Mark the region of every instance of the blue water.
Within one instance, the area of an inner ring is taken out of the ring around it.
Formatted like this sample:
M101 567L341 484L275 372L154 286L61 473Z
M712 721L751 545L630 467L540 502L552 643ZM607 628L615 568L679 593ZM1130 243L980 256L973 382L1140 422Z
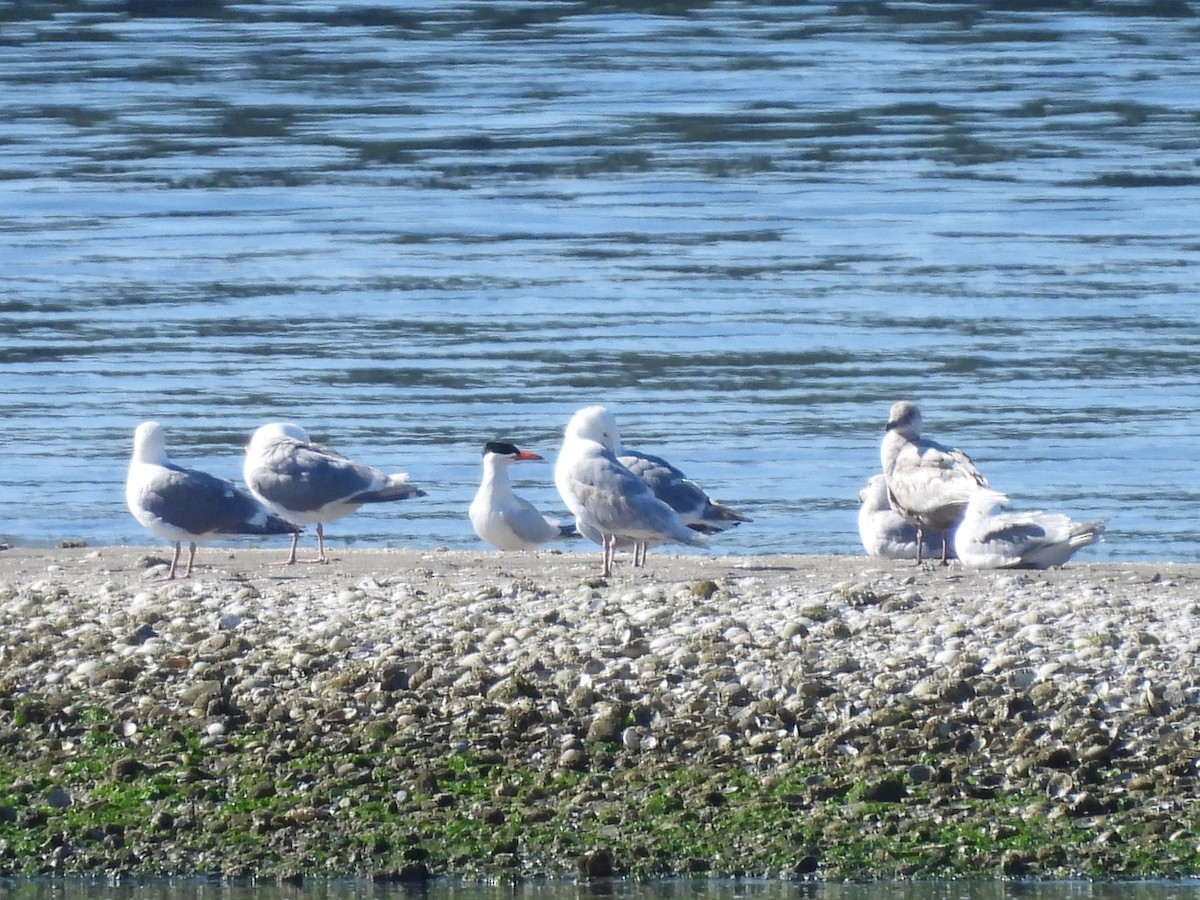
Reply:
M144 418L163 422L175 460L239 480L243 445L257 424L289 418L351 457L410 474L429 496L345 518L327 528L331 545L478 548L466 518L484 441L503 436L551 458L515 471L520 494L561 515L550 468L564 423L578 406L602 401L618 416L627 444L664 455L754 521L715 542L727 553L858 553L856 492L878 466L878 444L889 404L903 396L921 402L928 434L963 448L1015 505L1110 519L1107 542L1080 556L1101 561L1200 559L1200 235L1200 21L1172 3L984 4L297 2L185 4L116 1L9 4L0 10L0 405L6 465L0 471L0 538L13 543L155 543L124 510L122 486L132 430Z

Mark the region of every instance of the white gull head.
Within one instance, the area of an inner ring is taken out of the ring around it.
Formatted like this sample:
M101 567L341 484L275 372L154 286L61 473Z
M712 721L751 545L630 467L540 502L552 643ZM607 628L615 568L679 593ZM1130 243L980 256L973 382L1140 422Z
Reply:
M599 444L612 453L619 453L621 448L621 435L615 419L604 406L595 405L582 408L573 415L565 428L565 438L589 440Z
M155 421L147 421L138 425L134 432L132 462L164 466L168 464L165 433L161 425Z

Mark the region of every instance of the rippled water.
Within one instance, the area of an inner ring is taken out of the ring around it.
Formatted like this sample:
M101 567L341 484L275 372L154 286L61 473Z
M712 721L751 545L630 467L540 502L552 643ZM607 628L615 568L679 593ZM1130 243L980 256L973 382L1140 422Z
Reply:
M604 401L618 416L627 444L666 455L717 495L756 518L717 544L730 552L858 552L855 493L875 469L886 408L901 396L921 401L929 434L963 447L1016 504L1112 518L1108 541L1087 559L1197 560L1200 390L1200 22L1182 2L1001 3L581 2L208 2L113 1L0 5L0 405L7 465L0 470L1 534L13 542L154 542L125 512L121 489L133 426L146 417L163 421L176 460L239 479L244 441L262 421L292 419L351 456L411 474L429 496L331 524L331 544L479 547L466 520L483 441L505 435L552 458L564 423L577 406ZM548 511L561 513L549 462L520 469L519 491Z

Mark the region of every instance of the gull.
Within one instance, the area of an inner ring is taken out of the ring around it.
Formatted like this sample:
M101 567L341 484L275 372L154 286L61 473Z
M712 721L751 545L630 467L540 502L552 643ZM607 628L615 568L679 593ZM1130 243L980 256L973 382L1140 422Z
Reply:
M1004 494L990 489L979 489L968 502L965 513L955 532L954 541L956 552L965 565L978 568L1021 568L1040 569L1064 565L1076 551L1100 540L1105 527L1104 521L1073 522L1068 516L1037 511L1001 513L1000 508L1010 499Z
M185 468L169 462L163 428L157 421L146 421L138 425L134 433L132 454L125 487L127 506L136 520L155 535L174 543L174 551L167 579L174 579L183 541L189 541L189 554L184 578L191 576L198 542L225 538L241 534L261 535L294 534L299 530L295 525L273 514L252 496L231 482L198 470Z
M597 535L603 550L603 576L610 576L618 540L638 542L669 542L701 547L709 545L706 536L689 528L676 511L655 496L652 490L617 459L616 451L620 446L620 436L614 417L602 406L588 406L576 412L565 429L564 441L556 462L555 479L560 496L574 515L580 533Z
M917 555L917 527L894 510L889 503L885 475L877 474L869 479L867 484L859 493L858 531L868 556L895 559L915 559ZM936 555L941 549L937 541L926 536L922 548L923 554Z
M387 474L369 466L357 463L328 448L311 442L306 431L295 423L275 422L258 427L246 448L243 474L248 487L267 507L289 521L301 525L316 523L319 556L306 562L327 563L323 536L323 525L356 511L363 504L393 501L426 495L424 491L409 484L407 474ZM290 554L283 565L295 565L298 535L293 537Z
M508 442L488 442L483 449L483 477L468 514L474 530L479 538L501 550L533 550L547 542L579 536L573 525L560 525L556 520L542 515L532 503L514 494L507 471L514 462L543 460L542 456L519 448Z
M917 526L917 564L922 560L921 546L926 530L942 534L942 565L948 564L950 546L949 532L958 524L969 499L979 487L988 487L987 482L964 452L921 438L922 419L918 406L908 401L898 401L891 407L881 450L881 460L891 506L903 517Z
M736 510L710 498L706 492L679 469L661 457L618 445L617 460L648 486L657 498L675 510L688 527L704 535L713 535L753 519ZM647 550L667 542L661 539L635 540L618 538L616 549L634 549L634 566L644 566ZM599 531L584 524L579 531L595 543L604 543Z
M690 479L679 469L661 457L622 447L618 451L618 461L649 486L657 498L672 507L689 527L706 535L711 535L752 520L741 512L712 499L697 483Z

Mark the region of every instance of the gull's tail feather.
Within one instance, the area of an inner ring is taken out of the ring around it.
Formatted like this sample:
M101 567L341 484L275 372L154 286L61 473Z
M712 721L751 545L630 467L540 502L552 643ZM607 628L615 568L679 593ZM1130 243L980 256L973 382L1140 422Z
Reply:
M389 475L387 483L383 486L374 490L365 492L354 497L354 501L358 503L372 503L402 500L417 497L426 496L426 492L412 484L408 483L408 475L404 473Z

